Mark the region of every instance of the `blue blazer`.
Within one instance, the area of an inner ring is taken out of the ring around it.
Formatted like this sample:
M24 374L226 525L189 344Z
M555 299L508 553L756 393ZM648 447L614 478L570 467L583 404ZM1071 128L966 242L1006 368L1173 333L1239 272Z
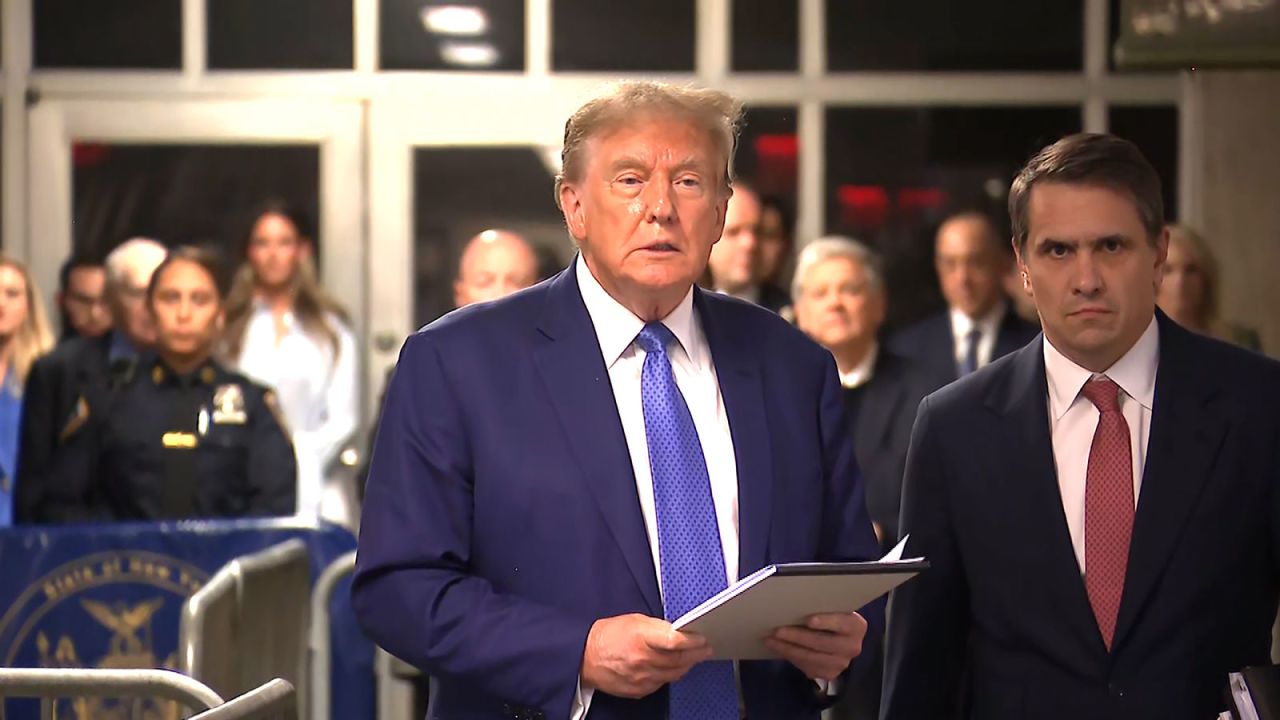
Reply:
M588 631L596 619L630 613L664 615L625 439L602 355L572 267L550 280L500 301L455 311L408 338L387 396L371 463L352 593L355 610L372 640L433 677L430 718L569 717ZM744 576L771 562L871 559L877 551L843 414L841 393L831 356L776 316L758 307L695 289L695 302L710 346L733 437L739 482L740 572ZM821 706L815 685L787 662L742 662L740 682L750 717L816 718ZM589 709L592 720L665 717L666 689L634 702L597 692ZM883 607L864 610L877 633Z
M1148 448L1113 647L1109 653L1098 629L1069 535L1052 453L1043 349L1040 340L927 397L920 408L909 450L902 503L902 532L910 535L907 552L927 556L932 569L896 591L892 601L882 716L885 720L1139 718L1174 720L1217 717L1229 671L1268 662L1280 571L1280 363L1186 331L1157 311L1160 348Z

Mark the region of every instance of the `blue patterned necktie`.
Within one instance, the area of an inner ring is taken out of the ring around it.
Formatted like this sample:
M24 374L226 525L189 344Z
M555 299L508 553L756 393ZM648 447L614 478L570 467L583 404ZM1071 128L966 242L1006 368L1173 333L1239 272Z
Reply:
M725 567L707 466L690 411L676 384L666 348L675 338L662 323L647 323L635 340L646 353L640 383L656 510L665 618L673 621L727 586ZM739 717L736 688L731 661L710 661L697 664L684 678L670 685L670 720L735 720Z

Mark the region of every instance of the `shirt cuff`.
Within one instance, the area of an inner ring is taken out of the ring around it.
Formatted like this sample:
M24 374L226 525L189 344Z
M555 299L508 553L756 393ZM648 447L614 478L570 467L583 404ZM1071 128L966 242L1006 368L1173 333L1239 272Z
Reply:
M582 678L579 676L570 715L568 720L585 720L594 694L594 689L590 688L584 689L582 685Z

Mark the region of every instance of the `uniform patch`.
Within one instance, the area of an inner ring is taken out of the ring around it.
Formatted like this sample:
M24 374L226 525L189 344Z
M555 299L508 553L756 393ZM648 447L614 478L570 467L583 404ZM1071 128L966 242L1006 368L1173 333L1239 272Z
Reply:
M78 399L68 420L59 434L58 440L60 443L65 441L74 435L88 420L90 416L90 410L86 400L82 394Z
M212 415L212 423L217 424L245 424L246 419L244 394L239 384L232 383L222 385L217 388L213 396L214 409Z
M194 449L197 445L197 439L195 434L184 432L167 432L162 437L162 443L165 448L172 449Z

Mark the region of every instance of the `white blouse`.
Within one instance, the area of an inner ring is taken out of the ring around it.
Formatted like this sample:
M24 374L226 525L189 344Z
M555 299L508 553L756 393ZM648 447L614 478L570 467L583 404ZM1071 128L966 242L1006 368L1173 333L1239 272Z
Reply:
M357 428L358 420L356 343L353 334L338 317L330 315L327 319L338 338L338 353L335 359L332 345L326 338L308 333L290 312L284 316L286 334L277 342L273 310L264 303L256 301L245 332L238 369L252 379L274 389L291 432L298 465L297 509L300 516L315 518L322 515L326 471L336 459Z

